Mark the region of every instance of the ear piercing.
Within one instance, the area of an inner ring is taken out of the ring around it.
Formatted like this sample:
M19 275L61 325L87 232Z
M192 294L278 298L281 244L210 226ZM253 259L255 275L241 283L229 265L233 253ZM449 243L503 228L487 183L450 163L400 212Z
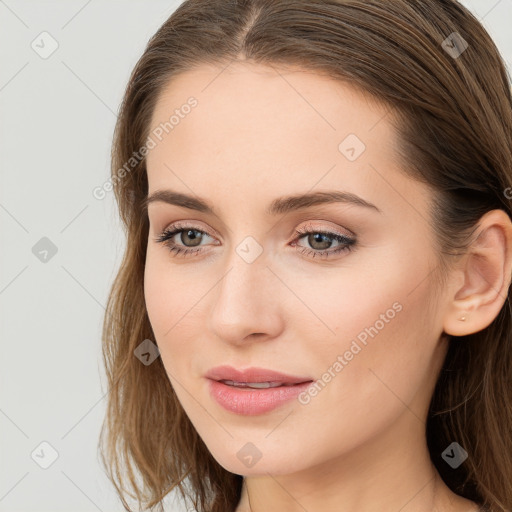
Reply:
M461 317L458 319L461 321L466 321L467 317L465 315Z

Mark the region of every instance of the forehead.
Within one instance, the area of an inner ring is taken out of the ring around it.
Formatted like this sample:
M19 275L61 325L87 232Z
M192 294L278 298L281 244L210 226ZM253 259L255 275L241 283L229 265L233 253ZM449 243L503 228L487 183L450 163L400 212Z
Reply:
M194 118L217 125L221 123L228 128L230 122L241 127L250 123L254 129L264 126L270 131L272 122L278 123L277 128L294 123L295 131L299 130L305 121L313 121L311 128L320 133L348 128L363 132L371 129L390 112L388 107L361 90L325 74L291 66L283 67L243 62L237 62L224 65L201 64L172 78L161 91L153 113L151 125L155 126L169 119L170 115L184 106L191 97L196 98L199 108L194 108ZM382 123L381 130L387 128L386 123ZM219 110L223 114L218 118Z
M151 121L150 132L160 129L158 137L153 137L157 143L148 155L148 167L165 157L175 156L184 165L184 158L190 166L207 158L212 167L220 157L223 163L241 167L240 157L244 159L243 167L258 168L259 172L273 172L285 164L296 167L305 160L319 162L326 160L325 154L330 155L331 162L341 156L339 146L350 134L354 135L368 148L379 146L380 157L393 157L392 145L394 134L387 120L388 109L349 85L325 76L295 68L284 68L244 63L232 63L227 66L202 65L174 77L161 92L155 107ZM195 99L195 107L189 107L190 98Z
M155 144L146 157L150 192L168 188L179 192L211 198L211 203L224 202L229 195L232 213L251 202L269 204L275 197L303 193L314 189L341 190L363 196L376 205L387 196L391 200L414 196L422 185L405 177L398 169L395 133L389 108L344 82L306 70L242 63L233 63L228 66L202 65L174 77L161 92L154 110L150 128L152 133L159 129L160 138L153 136ZM403 201L402 212L409 210L411 205Z

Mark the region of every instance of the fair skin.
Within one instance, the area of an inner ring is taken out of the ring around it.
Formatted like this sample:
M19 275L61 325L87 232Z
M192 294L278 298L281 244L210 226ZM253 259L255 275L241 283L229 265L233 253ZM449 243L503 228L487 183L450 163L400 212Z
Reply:
M148 314L169 379L184 410L217 462L230 472L245 476L242 497L235 512L432 512L476 512L476 504L451 492L431 465L425 434L428 406L448 345L445 333L459 336L479 331L491 323L503 306L511 275L512 224L504 212L496 210L481 218L480 237L465 257L461 257L441 290L433 277L438 266L428 208L433 194L426 185L409 179L398 169L393 131L386 110L347 85L310 72L234 62L228 68L203 65L176 77L159 97L150 126L157 127L193 95L199 103L147 155L149 193L168 189L208 201L217 215L157 201L148 204L150 225L145 273L145 295ZM240 368L256 366L319 379L362 331L372 326L395 302L403 306L366 345L307 405L294 400L260 416L245 416L222 409L210 396L204 374L213 366L227 364ZM358 195L381 211L353 203L329 203L273 216L264 212L275 198L318 191L343 191ZM312 254L342 246L332 235L325 241L294 233L304 227L306 232L325 231L357 239L352 248L326 257ZM179 220L187 229L171 238L177 246L202 252L181 256L154 239ZM337 147L350 134L355 134L367 148L352 162ZM237 457L237 452L249 442L256 446L262 457L250 468ZM249 264L236 249L242 242L251 252L261 247L262 253ZM199 230L200 246L186 236L190 229ZM245 245L250 235L258 244Z

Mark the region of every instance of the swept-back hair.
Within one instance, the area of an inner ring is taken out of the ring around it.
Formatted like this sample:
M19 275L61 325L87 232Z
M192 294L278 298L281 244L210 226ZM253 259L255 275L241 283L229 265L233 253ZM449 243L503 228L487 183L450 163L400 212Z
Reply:
M143 282L149 222L143 204L149 190L145 158L130 160L147 142L153 110L160 93L174 76L205 63L224 67L237 60L280 66L297 66L348 83L387 107L399 141L398 154L403 172L430 185L436 194L430 210L444 277L455 255L466 249L481 215L497 207L512 215L508 191L512 183L512 105L510 79L498 50L481 23L456 0L189 0L184 1L149 41L128 82L115 131L112 153L112 185L127 239L124 257L110 291L103 327L103 354L109 385L107 411L101 434L101 457L127 511L127 495L148 507L161 506L161 500L175 487L200 512L233 512L241 496L242 476L229 473L215 461L182 408L172 388L160 357L147 367L134 356L134 349L145 339L155 340L145 306ZM475 501L492 512L512 510L512 328L509 290L505 304L491 325L476 334L449 339L449 349L430 404L426 432L431 458L445 482L455 493ZM470 455L458 469L452 469L441 458L442 451L456 440Z

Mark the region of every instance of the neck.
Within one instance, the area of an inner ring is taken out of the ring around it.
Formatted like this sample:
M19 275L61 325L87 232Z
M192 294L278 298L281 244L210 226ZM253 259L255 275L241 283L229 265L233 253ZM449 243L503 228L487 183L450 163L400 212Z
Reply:
M250 475L244 478L241 500L235 512L299 512L310 511L335 512L397 512L433 512L467 512L478 510L474 503L453 493L442 480L431 461L422 425L414 434L405 439L394 434L369 442L347 454L340 455L318 465L295 473L275 475L268 471L263 475Z

